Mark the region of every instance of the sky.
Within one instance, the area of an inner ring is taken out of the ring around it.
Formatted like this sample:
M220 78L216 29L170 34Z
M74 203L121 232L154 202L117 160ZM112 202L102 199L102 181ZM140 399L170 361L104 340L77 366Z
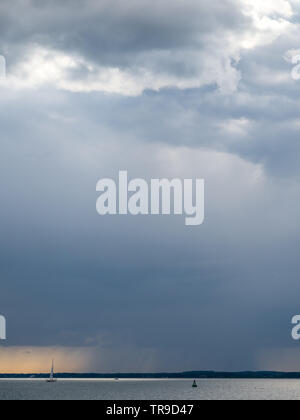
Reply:
M0 2L0 54L6 58L6 78L0 81L0 179L1 199L0 222L0 314L7 318L7 341L0 343L0 372L46 372L55 356L58 371L97 372L137 372L207 370L300 370L300 347L291 337L291 318L300 312L299 256L300 234L300 142L300 80L294 76L300 53L300 0L274 0L76 0L16 0ZM205 178L205 223L200 227L187 227L179 216L99 216L96 211L96 183L101 178L117 178L119 170L127 170L130 178Z

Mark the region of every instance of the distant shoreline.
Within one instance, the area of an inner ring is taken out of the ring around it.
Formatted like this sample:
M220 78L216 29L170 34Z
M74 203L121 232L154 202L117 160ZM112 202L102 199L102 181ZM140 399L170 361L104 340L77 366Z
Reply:
M172 373L122 373L109 374L87 373L58 373L54 375L58 379L113 379L117 378L122 379L300 379L300 372L280 372L262 371L254 372L250 371L240 372L225 372L203 371L190 371L192 372ZM49 377L49 373L39 374L32 373L30 374L0 374L0 379L45 379Z

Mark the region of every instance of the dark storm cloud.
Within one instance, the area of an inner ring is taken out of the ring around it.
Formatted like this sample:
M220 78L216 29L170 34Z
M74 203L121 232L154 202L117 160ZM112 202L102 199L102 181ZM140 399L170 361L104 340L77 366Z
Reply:
M257 354L264 348L279 349L290 345L290 317L298 312L299 234L299 148L298 144L300 84L290 78L291 65L283 59L286 50L297 47L296 31L287 34L241 52L241 59L233 64L241 73L241 81L234 93L222 95L212 77L205 87L188 89L166 88L155 92L149 89L135 97L105 94L101 92L73 93L52 86L23 89L1 88L0 106L1 147L0 162L1 208L0 263L0 311L6 315L9 323L9 345L97 347L99 356L91 370L134 370L139 356L138 370L225 369L257 369ZM217 58L228 46L221 43L228 31L253 30L250 20L243 15L238 2L211 1L117 2L113 9L112 2L50 1L2 2L0 8L0 42L11 69L32 53L36 45L83 57L85 61L67 73L72 80L85 80L89 62L121 68L138 66L164 73L194 77L218 38ZM181 218L100 218L95 212L95 184L100 177L116 177L118 169L128 169L130 177L205 177L207 203L205 225L198 229L186 229Z
M250 91L246 87L241 89L234 95L228 98L220 95L217 89L197 89L181 92L173 89L165 90L159 93L147 92L136 98L112 98L108 100L96 94L90 94L89 100L85 102L84 95L79 95L74 102L74 111L79 119L82 112L97 124L102 124L111 128L116 127L122 132L149 143L157 143L196 148L203 147L218 151L232 153L252 162L263 165L266 171L274 176L294 177L299 175L299 166L300 150L298 146L300 108L298 98L300 91L300 84L291 80L293 90L289 85L265 90L255 94L255 88Z
M8 95L5 100L6 107L0 118L6 133L3 137L0 169L2 189L0 256L2 287L0 306L9 319L10 331L9 345L48 346L54 345L99 347L99 359L90 367L95 370L134 370L132 355L145 354L138 369L236 369L255 368L255 354L260 348L271 344L276 347L289 342L289 313L298 306L295 291L298 266L296 221L299 210L297 190L288 188L279 205L277 197L285 185L272 186L272 182L252 188L248 185L254 169L232 161L230 155L219 161L223 165L217 170L219 156L202 151L178 152L176 165L161 146L152 142L141 144L142 133L126 132L118 120L106 122L116 106L116 98L109 101L106 97L67 94L59 95L41 91L16 97ZM178 165L185 177L204 176L207 182L207 213L205 225L198 230L187 230L179 218L98 218L95 209L95 183L99 177L115 176L118 168L127 168L131 176L179 176ZM120 110L129 108L124 98L119 104ZM155 354L154 362L148 363L149 352ZM272 315L273 308L281 308L276 316ZM281 227L283 213L287 221ZM258 324L262 316L265 323Z
M1 18L0 34L2 50L14 60L18 60L18 54L22 55L22 50L33 44L78 54L92 61L105 65L123 67L130 67L143 62L144 54L162 50L176 51L181 48L189 49L203 47L207 41L206 37L212 34L217 37L221 32L242 26L247 21L240 12L236 0L216 1L211 1L209 9L205 1L166 1L162 2L145 0L127 2L117 1L113 2L106 0L100 2L94 1L54 1L44 2L25 0L18 0L12 5L4 1L1 5Z

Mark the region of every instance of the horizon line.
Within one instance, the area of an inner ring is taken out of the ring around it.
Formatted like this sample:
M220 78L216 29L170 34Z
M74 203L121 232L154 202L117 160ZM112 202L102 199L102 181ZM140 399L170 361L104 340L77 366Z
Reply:
M176 376L194 374L208 375L209 374L224 375L228 374L232 375L253 374L268 374L289 375L293 375L297 374L300 375L300 371L290 371L268 370L248 370L234 371L226 370L222 371L214 370L190 370L188 371L170 372L166 371L150 372L109 372L105 373L93 372L56 372L55 375L76 375L80 376L84 375L103 376L107 377L130 376L138 376L145 375L149 376L164 375L169 375ZM37 376L44 375L49 375L49 372L45 372L35 373L36 372L24 373L20 372L16 373L1 373L0 371L0 376L14 376L19 375L26 376L33 375Z

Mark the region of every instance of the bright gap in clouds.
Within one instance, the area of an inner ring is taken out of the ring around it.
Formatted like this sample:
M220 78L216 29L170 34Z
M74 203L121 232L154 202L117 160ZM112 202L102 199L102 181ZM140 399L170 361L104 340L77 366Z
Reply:
M54 357L55 360L55 367L57 372L85 372L89 370L90 362L93 357L93 349L83 348L65 347L0 347L0 372L3 374L30 374L34 373L37 374L50 372L51 361Z

